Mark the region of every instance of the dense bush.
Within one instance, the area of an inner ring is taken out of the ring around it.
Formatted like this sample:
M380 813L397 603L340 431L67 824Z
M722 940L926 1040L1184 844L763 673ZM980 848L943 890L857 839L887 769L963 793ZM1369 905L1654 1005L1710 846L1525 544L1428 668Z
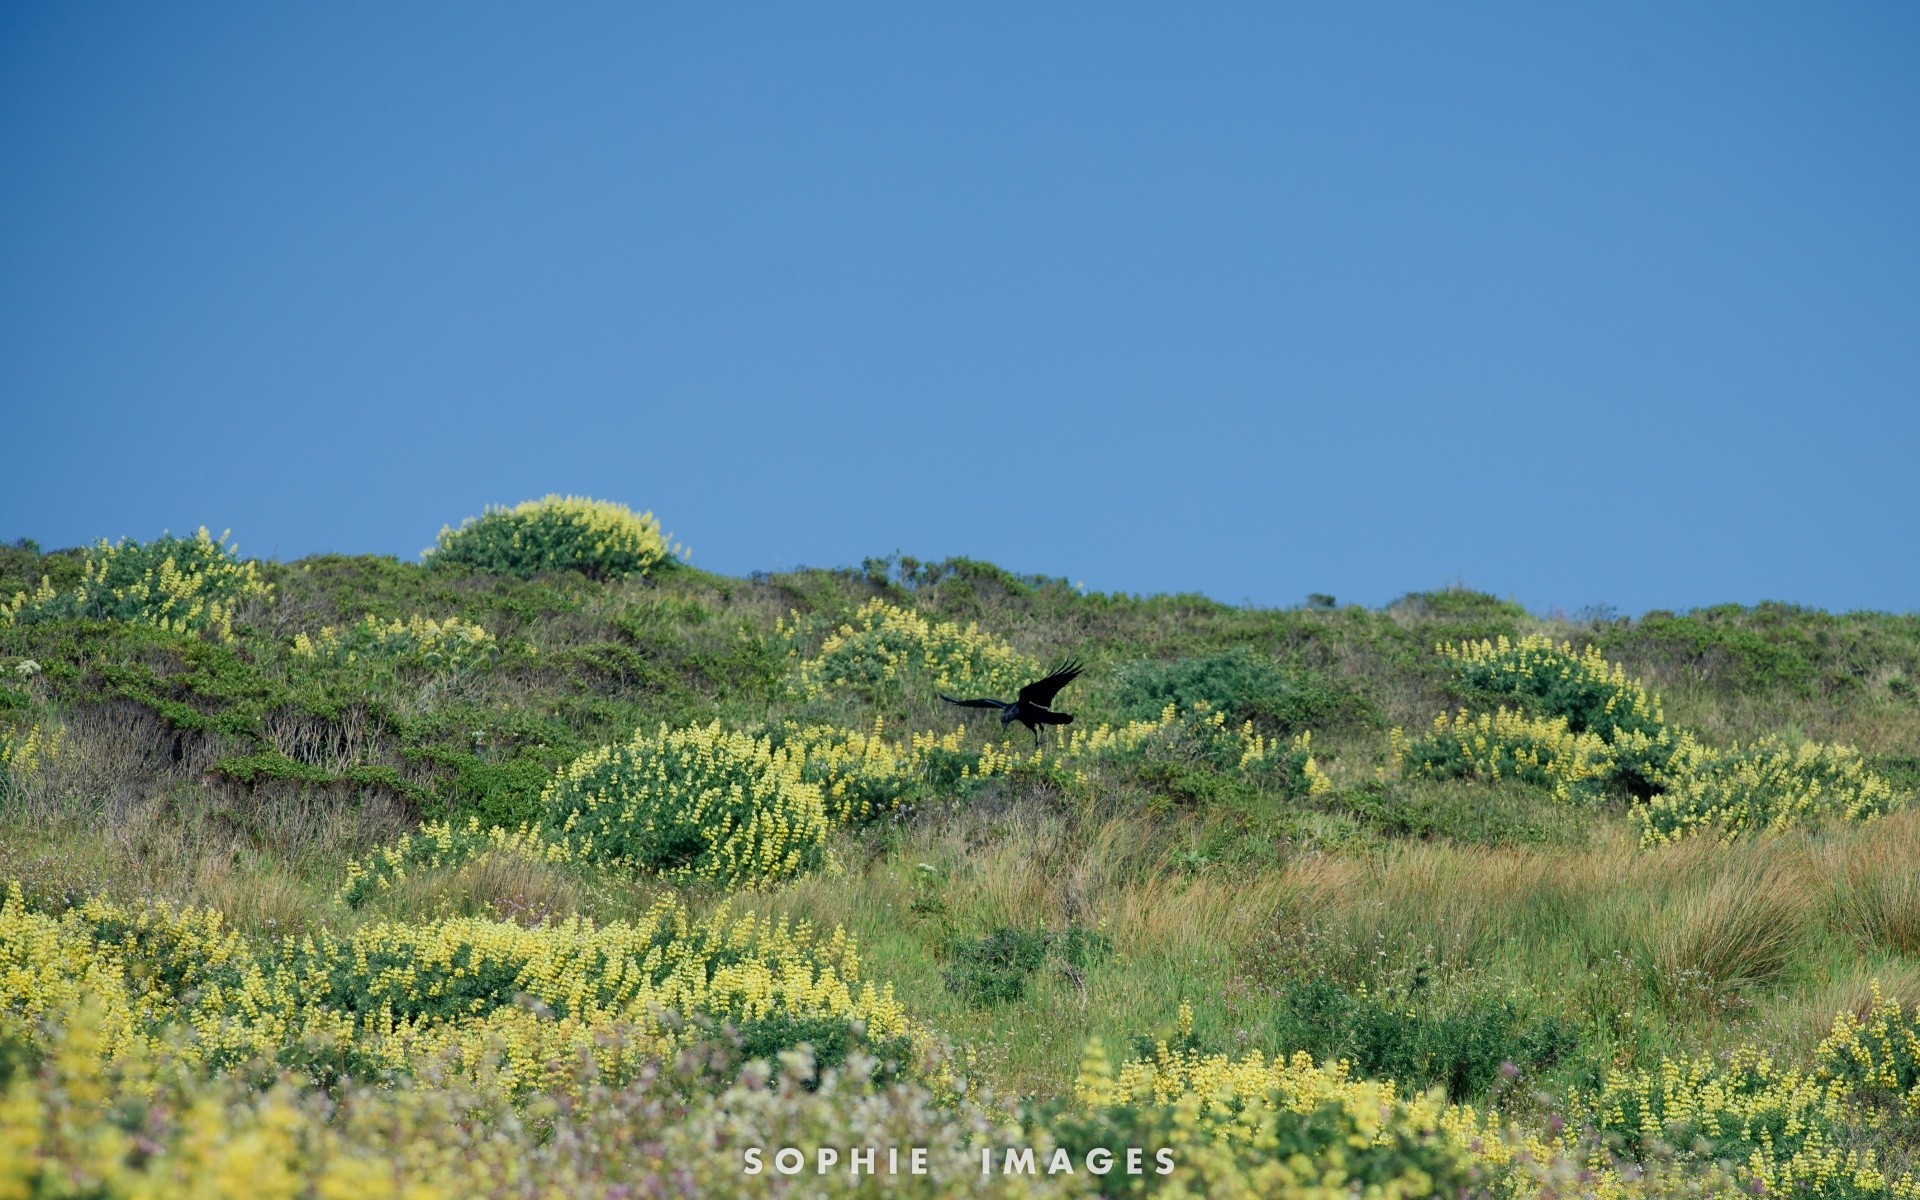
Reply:
M829 822L819 787L801 778L802 758L761 738L725 730L717 723L668 731L664 729L589 753L574 761L548 787L540 799L541 825L572 859L730 884L782 879L824 866Z
M1821 1197L1830 1200L1891 1200L1920 1195L1920 1178L1862 1145L1863 1135L1885 1125L1888 1105L1902 1122L1912 1116L1914 1015L1881 998L1877 984L1867 1017L1840 1013L1809 1071L1785 1067L1755 1049L1739 1049L1726 1059L1708 1057L1664 1062L1658 1071L1615 1071L1595 1094L1574 1097L1574 1115L1598 1131L1601 1146L1632 1161L1657 1153L1678 1153L1685 1162L1734 1162L1753 1194Z
M1468 997L1449 1007L1390 1003L1378 997L1350 992L1329 980L1318 978L1290 983L1281 990L1281 1005L1268 1034L1272 1041L1290 1051L1305 1051L1319 1061L1345 1061L1363 1077L1393 1080L1411 1088L1443 1087L1456 1101L1483 1095L1507 1063L1532 1073L1552 1067L1578 1048L1577 1032L1559 1017L1528 1018L1506 998Z
M1489 782L1511 779L1546 788L1562 800L1588 797L1608 774L1613 763L1607 742L1592 732L1574 733L1565 717L1539 718L1503 708L1473 717L1464 708L1455 716L1438 714L1428 735L1408 742L1397 728L1391 735L1392 767L1404 773L1439 779L1469 778Z
M1170 704L1183 711L1203 707L1224 713L1235 725L1250 720L1268 730L1291 732L1334 724L1369 714L1370 706L1349 688L1312 672L1290 672L1268 657L1241 646L1226 651L1164 663L1135 663L1120 671L1115 687L1115 698L1123 716L1150 720Z
M1540 634L1514 641L1504 638L1438 646L1439 651L1452 662L1459 682L1472 696L1510 699L1533 717L1564 718L1571 733L1594 733L1608 744L1611 760L1607 780L1618 789L1642 800L1658 790L1658 776L1677 743L1677 735L1667 726L1659 698L1590 646L1577 653L1570 643L1558 643Z
M1011 700L1018 689L1041 675L1039 664L974 624L964 626L933 619L876 597L859 608L850 620L829 633L812 656L801 657L802 645L810 631L797 619L780 627L790 643L797 689L810 697L837 688L868 690L911 682L930 689Z
M547 572L576 571L596 579L613 579L646 574L668 560L672 548L652 513L636 514L623 504L570 496L551 495L511 507L489 507L480 518L470 518L457 529L443 528L434 547L425 552L431 566L463 566L482 572L528 577Z
M956 939L948 946L948 965L942 975L948 991L970 1003L984 1007L1021 998L1032 975L1051 958L1077 973L1111 954L1112 941L1098 931L1071 924L1064 931L1032 930L1002 927L979 939Z
M192 539L167 536L146 543L125 539L115 543L101 542L87 551L81 580L71 588L57 589L45 578L33 593L20 592L0 607L0 623L28 624L74 618L131 622L179 632L212 632L224 637L231 636L235 607L248 598L266 595L270 590L253 562L243 562L224 536L215 541L203 526Z
M1659 699L1625 674L1623 666L1607 662L1593 646L1577 653L1569 642L1556 644L1551 638L1535 634L1513 643L1505 638L1439 646L1439 652L1453 662L1458 681L1470 691L1489 696L1513 697L1526 709L1539 715L1565 718L1573 733L1592 732L1611 742L1619 731L1661 732L1665 727Z
M1636 811L1643 844L1671 843L1708 830L1727 837L1829 819L1864 820L1879 816L1902 803L1887 780L1868 769L1864 756L1852 747L1815 743L1792 746L1773 736L1722 750L1707 747L1685 737L1659 777L1661 792Z

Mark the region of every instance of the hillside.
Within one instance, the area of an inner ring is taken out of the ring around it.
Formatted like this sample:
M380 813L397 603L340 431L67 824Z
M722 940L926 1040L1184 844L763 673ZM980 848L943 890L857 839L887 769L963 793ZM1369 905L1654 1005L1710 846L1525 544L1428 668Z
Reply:
M392 1087L426 1056L507 1064L503 1095L565 1091L556 1063L596 1045L611 1079L690 1042L689 1021L748 1061L806 1043L824 1067L877 1062L874 1073L1066 1146L1092 1126L1184 1146L1153 1117L1256 1051L1275 1073L1253 1089L1367 1106L1284 1057L1298 1052L1396 1086L1396 1102L1439 1123L1366 1170L1404 1173L1450 1145L1475 1186L1503 1194L1760 1186L1820 1195L1909 1195L1920 1083L1920 814L1920 616L1763 606L1552 620L1471 590L1415 592L1386 607L1240 608L1193 596L1109 596L963 559L724 578L652 552L521 572L522 541L456 555L446 536L427 564L371 556L247 562L210 539L91 550L0 549L0 724L0 884L16 884L0 930L1 1081L52 1080L76 1019L120 1054L177 1055L191 1079L295 1072L298 1088ZM939 702L936 690L1004 695L1069 656L1087 666L1058 702L1076 720L1045 739ZM580 964L617 958L609 930L678 963L640 991ZM1128 1109L1086 1081L1094 1042L1120 1082L1157 1079ZM78 1018L51 998L97 991L102 970L134 1000ZM854 1104L862 1096L813 1083L793 1104ZM1487 1148L1510 1121L1509 1140L1563 1175ZM550 996L521 968L552 955ZM1271 1151L1239 1151L1231 1170L1263 1170ZM731 1058L703 1094L730 1096ZM406 1027L369 1040L370 1012Z

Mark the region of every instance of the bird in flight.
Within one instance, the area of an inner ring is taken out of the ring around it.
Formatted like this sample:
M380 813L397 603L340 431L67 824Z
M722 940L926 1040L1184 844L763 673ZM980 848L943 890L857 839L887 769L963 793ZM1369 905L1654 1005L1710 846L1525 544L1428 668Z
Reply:
M1017 720L1034 733L1036 745L1040 742L1039 726L1044 725L1063 725L1073 722L1073 715L1054 711L1050 706L1058 693L1081 674L1083 667L1076 661L1071 661L1047 676L1020 688L1015 701L1009 702L989 698L961 699L939 694L939 698L948 703L963 707L999 710L1003 730Z

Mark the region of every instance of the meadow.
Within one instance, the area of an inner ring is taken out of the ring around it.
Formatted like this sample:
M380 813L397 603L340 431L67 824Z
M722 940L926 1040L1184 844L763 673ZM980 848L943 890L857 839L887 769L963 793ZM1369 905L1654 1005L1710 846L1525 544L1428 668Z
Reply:
M1286 610L1099 593L969 560L870 559L860 567L724 578L692 567L649 514L554 496L448 528L420 563L370 556L255 562L209 534L48 552L23 541L0 560L0 1196L610 1195L1920 1196L1920 616L1761 606L1544 616L1464 588L1410 594L1379 610L1317 596ZM1058 701L1076 720L1043 741L940 703L935 692L1002 696L1072 655L1089 669ZM938 1162L977 1163L978 1147L1035 1146L1039 1174L848 1175L850 1147L930 1146ZM744 1146L842 1147L831 1173L743 1175ZM1087 1171L1092 1146L1174 1148L1172 1174ZM1045 1174L1054 1148L1082 1169Z

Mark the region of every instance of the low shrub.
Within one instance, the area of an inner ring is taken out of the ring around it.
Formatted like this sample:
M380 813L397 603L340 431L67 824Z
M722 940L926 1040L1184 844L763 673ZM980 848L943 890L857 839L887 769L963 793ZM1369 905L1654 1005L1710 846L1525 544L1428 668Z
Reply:
M1473 779L1491 783L1511 779L1545 788L1562 800L1590 797L1610 772L1613 760L1607 743L1594 732L1573 733L1565 717L1539 718L1504 708L1472 717L1464 707L1455 716L1437 715L1428 735L1408 742L1397 728L1390 735L1392 768L1400 773L1438 779Z
M1516 642L1505 639L1440 645L1437 650L1453 663L1457 678L1466 689L1489 696L1513 697L1524 708L1539 715L1565 718L1572 733L1592 732L1611 742L1619 731L1660 732L1665 726L1659 699L1592 647L1576 652L1570 643L1557 643L1543 635L1531 635Z
M484 627L456 616L437 621L417 615L405 620L382 621L371 615L344 629L324 626L317 635L296 634L291 649L302 658L348 664L365 658L414 663L436 669L457 670L498 654L498 643Z
M478 571L529 578L547 572L575 571L595 579L614 579L647 574L670 560L672 548L651 512L638 514L620 503L551 494L543 499L526 501L511 508L490 506L480 518L470 518L457 529L445 527L424 557L431 567L463 566Z
M366 858L349 862L340 896L354 905L418 871L452 867L488 853L517 854L555 863L583 863L656 873L674 879L746 886L789 878L828 866L827 838L831 825L818 785L801 777L802 754L746 733L725 731L717 723L658 731L589 752L562 769L544 788L537 804L538 819L514 829L482 825L475 816L462 825L435 821Z
M1545 1070L1569 1057L1578 1047L1578 1034L1570 1024L1554 1015L1530 1020L1509 998L1468 997L1445 1009L1346 991L1331 980L1316 978L1286 984L1268 1036L1289 1051L1303 1051L1320 1061L1344 1061L1363 1077L1392 1080L1406 1087L1443 1087L1455 1101L1484 1094L1508 1063L1529 1072Z
M1725 838L1830 819L1869 820L1903 804L1886 779L1870 770L1863 755L1853 747L1809 742L1792 747L1774 736L1723 750L1711 749L1685 737L1658 778L1661 792L1636 811L1643 846L1677 841L1710 830Z
M1111 940L1098 931L1071 924L1063 931L1030 930L1002 927L977 940L956 939L948 946L948 966L942 975L948 991L974 1005L985 1007L1022 998L1030 979L1050 958L1077 972L1112 954Z
M801 779L819 786L829 816L840 825L859 826L893 811L929 777L925 746L916 743L905 746L885 739L883 724L877 719L871 730L865 732L824 725L801 727L791 725L775 734L775 742L802 757ZM982 765L976 755L961 768L966 775L976 774Z
M849 621L828 634L812 656L801 658L800 645L809 635L797 618L781 624L781 633L789 639L796 689L809 697L842 688L867 691L911 682L926 689L1011 700L1019 688L1041 676L1039 664L974 624L963 626L930 618L876 597L860 607Z
M1370 715L1371 708L1364 699L1334 680L1313 673L1288 671L1270 658L1242 646L1218 653L1181 659L1170 663L1136 663L1120 670L1115 686L1115 702L1124 717L1150 720L1170 704L1181 710L1204 708L1223 713L1236 725L1250 720L1267 731L1293 732L1331 725Z
M270 594L270 586L261 579L256 563L242 561L224 534L216 541L203 526L191 539L165 536L147 543L124 539L116 543L102 541L87 551L81 581L70 589L57 589L45 578L33 593L17 593L11 601L0 605L0 624L75 619L109 620L148 625L173 632L210 633L230 639L235 608L246 599Z

